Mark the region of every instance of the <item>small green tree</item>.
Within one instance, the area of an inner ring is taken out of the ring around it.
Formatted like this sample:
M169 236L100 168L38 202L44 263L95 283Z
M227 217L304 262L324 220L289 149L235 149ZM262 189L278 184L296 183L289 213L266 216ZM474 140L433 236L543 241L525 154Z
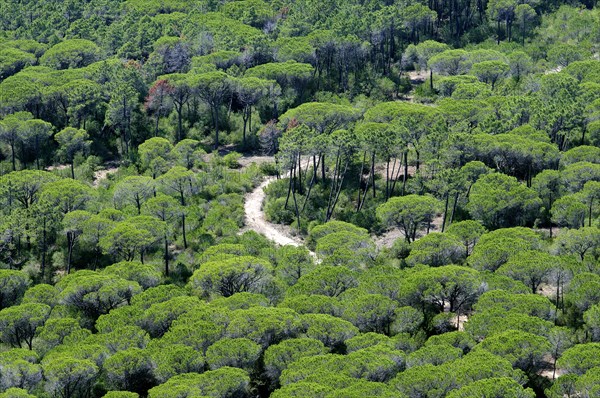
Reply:
M431 197L415 195L409 195L402 197L398 197L392 198L377 208L377 216L383 224L389 227L398 227L403 231L406 241L410 243L416 239L418 230L423 227L429 228L439 208L439 204L437 200Z
M71 172L71 178L75 179L74 166L74 161L77 156L84 156L88 153L92 141L90 140L87 132L82 129L76 129L71 127L67 127L55 135L55 139L59 145L58 155L62 160L67 162L70 166Z

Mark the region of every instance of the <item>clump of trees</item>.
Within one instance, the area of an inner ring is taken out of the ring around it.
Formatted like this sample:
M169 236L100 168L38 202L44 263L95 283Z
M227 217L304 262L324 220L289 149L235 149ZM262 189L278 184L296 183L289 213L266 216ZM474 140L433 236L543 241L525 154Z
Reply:
M61 2L0 0L0 267L0 397L370 397L589 397L598 395L600 338L600 39L600 12L595 1L516 1L392 2L247 0L220 2L179 0ZM246 226L243 199L268 176L262 210L268 222L287 224L298 245L280 247Z

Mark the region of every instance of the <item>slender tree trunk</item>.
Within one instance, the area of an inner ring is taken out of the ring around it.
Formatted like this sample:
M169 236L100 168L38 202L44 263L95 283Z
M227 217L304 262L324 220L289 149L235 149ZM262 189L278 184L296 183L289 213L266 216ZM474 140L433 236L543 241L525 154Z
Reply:
M169 275L169 244L168 239L166 234L165 233L164 240L164 251L165 271L165 276L168 277Z
M297 189L298 193L302 194L303 189L302 170L301 159L301 155L299 152L297 161L298 163L298 184Z
M11 153L12 167L12 171L16 171L16 166L15 149L14 142L11 142Z
M246 147L246 135L248 116L248 112L246 107L242 113L243 123L243 139L242 144L245 149Z
M400 165L399 163L398 167L395 172L395 176L393 176L393 180L391 190L391 195L389 196L393 196L397 182L400 176L400 173L402 169L402 160L400 160Z
M39 148L39 143L37 141L37 137L36 139L36 147L35 145L36 152L38 155L37 157L36 155L36 166L37 170L40 170L40 155L39 157L40 152L41 152Z
M552 380L555 380L556 376L557 365L558 351L558 347L557 347L554 353L553 369Z
M252 105L249 106L248 121L248 131L251 135L252 131Z
M405 195L407 179L408 171L408 151L405 151L404 154L404 169L403 182L402 191L401 195L403 196Z
M358 189L358 193L356 209L358 211L360 207L361 202L362 186L363 176L363 172L364 164L366 160L366 151L364 151L361 163L359 170Z
M40 269L41 273L42 280L46 279L45 278L46 258L46 245L47 233L46 228L47 224L46 217L44 217L43 221L42 242L42 252L41 271Z
M313 187L316 182L317 174L318 173L314 172L313 171L307 194L302 207L301 212L304 212L304 210L309 200L311 193ZM318 168L320 161L320 157L319 159L319 163L313 165L313 167L315 171L317 167ZM315 159L314 155L313 157L313 161Z
M337 175L339 171L340 154L340 150L339 147L336 156L335 165L333 174L330 186L330 190L328 200L325 222L329 221L330 215L330 210L333 197L333 193L336 188L337 179Z
M451 216L449 222L449 224L452 224L455 214L457 207L459 197L459 193L457 192L456 192Z
M501 44L500 43L500 21L498 18L497 23L497 45Z
M445 206L444 213L443 217L442 224L441 232L443 233L445 230L446 223L449 205L449 191L445 196Z
M290 170L289 182L288 186L288 190L285 203L284 208L287 209L292 191L293 187L293 179L295 176L295 169L296 165L295 158L295 153L293 156L294 158L292 162L292 166Z
M389 194L390 176L390 159L388 158L386 162L386 183L385 185L386 187L385 196L387 200L389 198Z
M433 71L430 67L430 90L433 92L434 87L433 82Z
M186 219L185 214L183 214L181 215L182 227L182 234L184 246L185 249L189 248L188 247L186 235Z
M329 214L328 221L332 217L336 206L340 196L344 181L345 177L348 167L349 163L349 159L347 159L344 168L344 170L341 175L341 179L337 187L337 191L334 198Z
M365 187L360 205L357 211L360 211L364 205L364 204L366 201L367 194L369 191L369 186L371 183L373 179L373 175L371 174L370 174Z
M299 233L301 232L301 227L300 214L298 205L296 197L296 183L297 183L296 179L296 175L294 172L292 194L294 205L297 221L298 234Z
M67 247L68 251L67 262L67 274L70 274L70 272L72 261L72 255L74 243L74 238L71 233L67 233Z
M159 133L159 127L160 113L157 112L156 118L155 127L154 137L157 137Z
M372 180L371 178L372 184L372 195L374 199L376 197L376 193L375 174L375 153L373 150L372 154L371 165L371 172Z
M218 149L219 147L219 134L218 115L218 106L214 106L213 112L214 116L213 115L214 120L215 136L215 149Z
M72 160L70 164L71 176L72 179L75 179L74 170L74 161Z
M178 118L178 123L177 138L177 142L181 141L183 134L182 117L183 109L183 104L180 104L180 105L176 107Z

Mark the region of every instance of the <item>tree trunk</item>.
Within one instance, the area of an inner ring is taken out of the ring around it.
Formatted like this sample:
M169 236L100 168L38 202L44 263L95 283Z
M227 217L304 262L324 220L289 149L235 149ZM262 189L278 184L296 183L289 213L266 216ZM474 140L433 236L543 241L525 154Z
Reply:
M297 189L298 193L302 194L303 189L302 170L301 159L301 155L299 152L297 161L298 165L298 184Z
M445 208L443 217L442 224L441 232L443 233L445 229L448 211L449 205L449 191L445 196Z
M177 138L177 142L181 141L183 134L182 120L183 104L179 105L181 106L176 107L177 112L178 116L178 123Z
M185 214L183 214L181 215L182 225L182 234L184 246L184 247L186 250L188 246L187 242L186 233Z
M388 157L386 164L386 187L385 196L386 194L386 199L389 199L390 194L389 196L390 177L390 160Z
M330 215L330 210L333 197L333 193L334 191L337 187L337 176L339 171L340 155L340 150L339 147L336 156L335 165L333 174L330 186L330 190L328 200L326 213L325 222L329 221Z
M300 234L301 228L300 214L296 196L296 176L294 173L293 181L294 181L293 185L292 194L297 221L298 234L299 232Z
M71 265L72 261L72 255L74 243L74 238L71 233L67 233L67 247L68 251L67 262L67 274L70 274Z
M366 160L366 151L364 151L361 163L359 170L358 189L358 193L356 210L358 211L360 207L361 202L361 198L362 188L361 189L363 178L363 170L364 164Z
M295 169L296 165L295 160L295 155L293 155L294 159L292 163L292 167L290 171L288 190L285 203L284 208L287 209L292 190L293 186L293 179L295 175Z
M433 92L434 87L433 82L433 71L430 67L430 90Z
M41 273L42 280L46 279L45 278L46 258L46 245L47 233L46 228L47 222L45 216L43 220L42 247L42 252L41 271L40 269Z
M317 175L316 170L316 167L317 169L319 165L318 163L313 165L313 169L315 170L312 174L311 181L310 180L308 191L302 207L301 212L304 212L306 205L309 200L311 193L313 187L316 182ZM314 155L313 157L313 161L315 159ZM319 164L320 162L320 157L319 159Z
M400 160L400 165L399 163L397 170L396 168L395 176L392 176L393 180L391 188L391 191L390 196L393 196L394 194L395 188L400 175L400 173L402 169L402 160Z
M164 251L165 271L165 276L168 277L169 275L169 244L167 236L165 234L164 239Z
M243 113L242 111L243 125L243 139L242 144L244 149L246 146L246 136L248 117L248 113L247 109L244 109Z
M218 116L218 108L216 105L213 110L213 114L214 114L213 118L215 130L215 146L214 144L215 149L218 149L219 147L219 135Z
M500 21L498 18L497 23L497 45L501 44L500 43Z
M376 197L376 193L375 174L375 152L372 152L371 166L372 186L372 195L374 199Z
M15 149L14 142L11 142L10 147L11 145L11 153L12 167L12 171L16 171L16 166Z
M332 217L342 189L344 180L347 170L349 163L349 159L347 159L345 164L343 173L341 175L341 179L337 187L337 191L334 198L329 214L328 221Z
M158 112L156 116L155 130L154 137L157 137L159 132L159 125L160 115Z
M401 195L404 196L405 194L407 180L408 170L408 151L405 151L404 154L404 169L403 182L402 191Z
M451 216L449 222L449 224L452 224L455 214L457 207L459 197L459 193L457 192L456 191L454 202Z
M252 105L249 106L248 121L248 131L251 135L252 131Z

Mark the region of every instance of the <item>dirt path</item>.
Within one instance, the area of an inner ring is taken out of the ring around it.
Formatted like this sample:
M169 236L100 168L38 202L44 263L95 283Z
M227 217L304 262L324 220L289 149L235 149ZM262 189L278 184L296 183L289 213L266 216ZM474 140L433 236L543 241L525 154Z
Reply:
M251 192L246 195L244 204L245 216L245 223L248 229L251 229L265 236L274 242L279 245L286 245L299 246L303 244L300 238L293 237L292 232L290 227L271 223L266 220L262 206L266 196L264 189L271 183L277 179L274 177L270 177L265 180Z
M268 177L258 186L252 191L245 196L244 206L245 220L246 227L241 232L249 229L253 230L263 235L278 245L290 245L298 247L304 245L303 239L299 236L295 235L290 226L271 223L266 218L262 207L266 197L265 188L277 179L274 177ZM273 161L273 157L253 157L259 163L263 163L269 160ZM240 162L244 167L249 165L249 161L240 159ZM310 160L310 158L302 160L302 167L305 167ZM316 253L310 251L311 256L318 261Z
M241 232L248 230L253 230L265 236L272 241L279 245L286 245L299 246L304 245L304 241L300 236L296 235L290 226L271 223L266 219L264 211L262 207L266 197L265 188L277 179L274 177L268 177L258 186L252 191L245 196L244 206L245 220L245 227ZM397 228L393 228L379 236L372 236L373 241L378 249L391 248L395 240L404 236L401 230ZM240 166L246 167L253 163L265 163L273 160L273 157L261 156L254 156L240 158ZM430 232L439 231L441 226L442 218L440 215L433 222ZM385 167L380 165L376 172L385 176ZM311 160L308 157L302 160L302 167L305 168ZM409 175L415 175L415 169L412 165L409 169ZM311 255L316 258L316 254L311 251Z

